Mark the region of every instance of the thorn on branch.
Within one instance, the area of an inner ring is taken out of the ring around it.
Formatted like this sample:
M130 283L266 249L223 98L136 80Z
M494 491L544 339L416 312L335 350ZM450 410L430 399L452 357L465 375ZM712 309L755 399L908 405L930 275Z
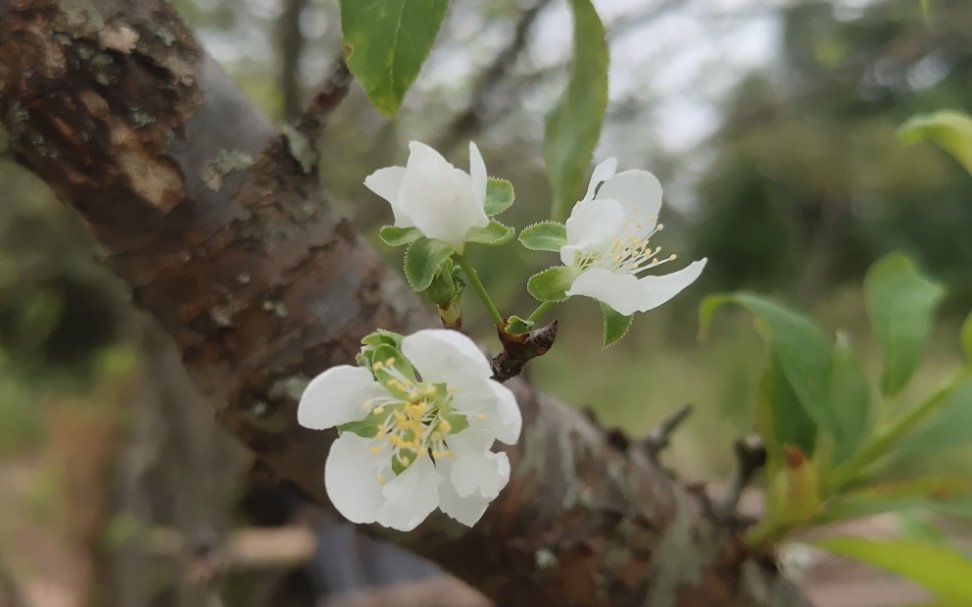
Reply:
M733 449L736 465L732 475L722 495L711 505L711 514L716 521L722 524L737 526L746 523L737 516L736 509L742 492L749 483L754 475L765 465L767 458L767 452L759 436L755 435L750 435L742 439L736 440L733 444Z
M493 379L503 382L520 374L527 362L546 353L553 345L556 339L558 327L557 321L555 320L549 324L534 330L524 335L510 335L501 329L497 331L504 350L492 358Z
M693 409L692 404L687 404L665 419L646 436L639 441L639 445L649 456L653 460L657 460L659 453L669 445L671 435L689 416Z

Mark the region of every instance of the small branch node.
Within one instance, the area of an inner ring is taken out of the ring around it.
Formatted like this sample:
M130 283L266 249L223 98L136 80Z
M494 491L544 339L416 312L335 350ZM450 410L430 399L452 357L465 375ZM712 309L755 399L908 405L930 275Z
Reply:
M546 354L556 341L558 324L555 319L549 324L534 330L525 335L510 335L500 328L497 332L504 350L492 358L493 379L502 382L519 375L530 360Z
M670 437L673 433L689 416L692 412L693 408L691 404L687 404L665 419L645 437L639 441L639 445L653 460L657 459L659 453L669 445L670 441Z
M765 465L767 458L767 452L760 437L756 435L750 435L742 439L736 440L733 444L733 451L736 462L736 466L723 493L711 506L711 514L716 521L723 524L740 526L748 522L737 516L736 510L741 494L756 473Z

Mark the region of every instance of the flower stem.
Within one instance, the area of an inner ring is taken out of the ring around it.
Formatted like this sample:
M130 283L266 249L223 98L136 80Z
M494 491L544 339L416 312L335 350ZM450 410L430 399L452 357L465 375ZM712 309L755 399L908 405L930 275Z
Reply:
M456 253L455 259L460 268L466 276L470 285L471 285L486 309L495 325L501 329L505 327L505 322L489 296L485 288L480 280L476 271L464 255Z
M549 302L543 302L530 314L526 320L534 322L540 318L555 305L556 302Z

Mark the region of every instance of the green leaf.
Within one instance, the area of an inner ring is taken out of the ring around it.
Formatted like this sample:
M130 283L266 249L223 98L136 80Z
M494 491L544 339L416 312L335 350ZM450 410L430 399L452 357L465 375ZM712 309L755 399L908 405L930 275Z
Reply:
M905 143L911 144L925 140L931 140L951 154L972 175L972 118L965 114L953 111L944 110L928 114L919 114L912 117L901 126L898 131L898 138Z
M857 357L848 345L839 340L833 351L830 381L830 395L831 407L837 421L832 464L836 465L846 460L854 453L864 440L868 429L870 413L870 394L868 380Z
M937 543L914 539L874 540L856 537L832 537L814 541L813 545L833 553L867 563L912 581L937 594L940 599L947 599L962 605L972 605L972 584L968 584L972 576L972 562L956 552Z
M484 209L487 215L491 217L500 214L506 210L513 204L515 197L514 189L512 185L508 180L496 178L489 178L487 182L487 188Z
M881 384L882 392L888 396L894 396L905 386L917 366L922 346L929 332L933 313L944 295L942 287L922 275L908 258L899 254L892 254L878 261L868 270L864 284L867 309L871 325L882 353L884 363Z
M606 106L608 90L608 51L604 35L604 29L591 0L571 0L573 19L574 58L571 65L566 89L550 113L546 116L543 153L553 194L552 218L564 219L578 196L584 174L598 140Z
M447 10L449 0L341 0L341 19L346 59L349 70L357 78L374 107L385 116L392 116L398 109L406 92L416 78L432 47Z
M403 449L398 452L398 455L391 458L391 467L393 472L396 476L401 474L406 468L414 462L417 457L416 453L407 449ZM402 459L408 462L403 464Z
M531 225L523 229L520 234L519 239L520 243L526 248L531 250L559 252L561 248L567 244L566 229L564 225L560 223L551 221L547 221Z
M821 522L829 523L848 520L890 512L901 512L920 509L935 510L941 505L972 496L972 480L953 476L930 476L911 480L882 482L846 492L832 497L826 506L826 510Z
M379 231L379 236L384 243L390 246L397 247L409 244L422 237L422 233L417 228L411 227L384 226Z
M534 325L534 321L523 319L515 315L511 315L507 320L507 324L505 328L506 332L512 335L523 335L529 333Z
M926 422L904 437L892 450L893 457L898 461L912 460L921 457L926 457L952 449L972 444L972 387L972 380L966 380L955 387L943 398L937 410L922 418Z
M574 267L556 266L540 272L534 275L528 280L527 289L532 296L541 301L563 301L567 299L566 290L570 287L578 272Z
M406 277L415 292L422 292L429 287L436 273L443 262L450 258L453 252L452 247L447 243L422 237L410 244L405 255L404 269Z
M966 366L972 369L972 313L970 313L962 325L960 333L960 341L962 349L966 358Z
M797 447L804 453L810 454L814 452L817 436L817 427L800 403L785 375L777 353L771 350L768 357L767 365L760 380L757 391L757 431L761 436L769 458L768 468L777 469L781 465L784 445L792 445Z
M474 228L469 231L463 241L493 246L498 246L510 241L515 234L515 229L507 226L495 220L491 220L487 227L481 228Z
M700 329L703 334L707 331L715 310L728 303L734 303L744 307L758 318L764 336L769 342L771 351L778 361L782 372L803 410L827 436L840 436L840 418L834 411L835 404L830 400L831 347L821 331L807 319L772 300L744 292L734 294L709 296L700 305ZM776 415L792 415L792 411L776 410Z
M626 316L622 315L606 304L599 301L603 317L603 347L606 348L620 340L627 332L631 324L632 320L631 316Z

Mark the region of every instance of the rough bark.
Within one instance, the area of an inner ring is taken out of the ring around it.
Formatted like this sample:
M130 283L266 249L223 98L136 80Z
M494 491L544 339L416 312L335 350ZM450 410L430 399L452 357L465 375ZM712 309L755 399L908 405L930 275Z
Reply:
M189 30L164 0L1 0L0 5L0 117L14 156L48 183L60 199L79 212L104 249L104 260L128 285L135 303L154 317L176 345L195 384L215 406L218 418L231 433L319 502L327 503L320 476L332 434L306 431L295 422L296 400L308 379L329 366L352 361L361 336L379 326L405 332L432 322L402 282L329 206L305 160L293 158L287 141L256 111L194 40ZM391 536L396 542L433 560L505 606L561 605L754 606L803 604L801 600L763 557L746 554L737 537L708 520L702 502L636 449L620 446L584 416L514 380L525 423L522 441L508 450L514 471L509 485L473 530L436 515L412 533Z

